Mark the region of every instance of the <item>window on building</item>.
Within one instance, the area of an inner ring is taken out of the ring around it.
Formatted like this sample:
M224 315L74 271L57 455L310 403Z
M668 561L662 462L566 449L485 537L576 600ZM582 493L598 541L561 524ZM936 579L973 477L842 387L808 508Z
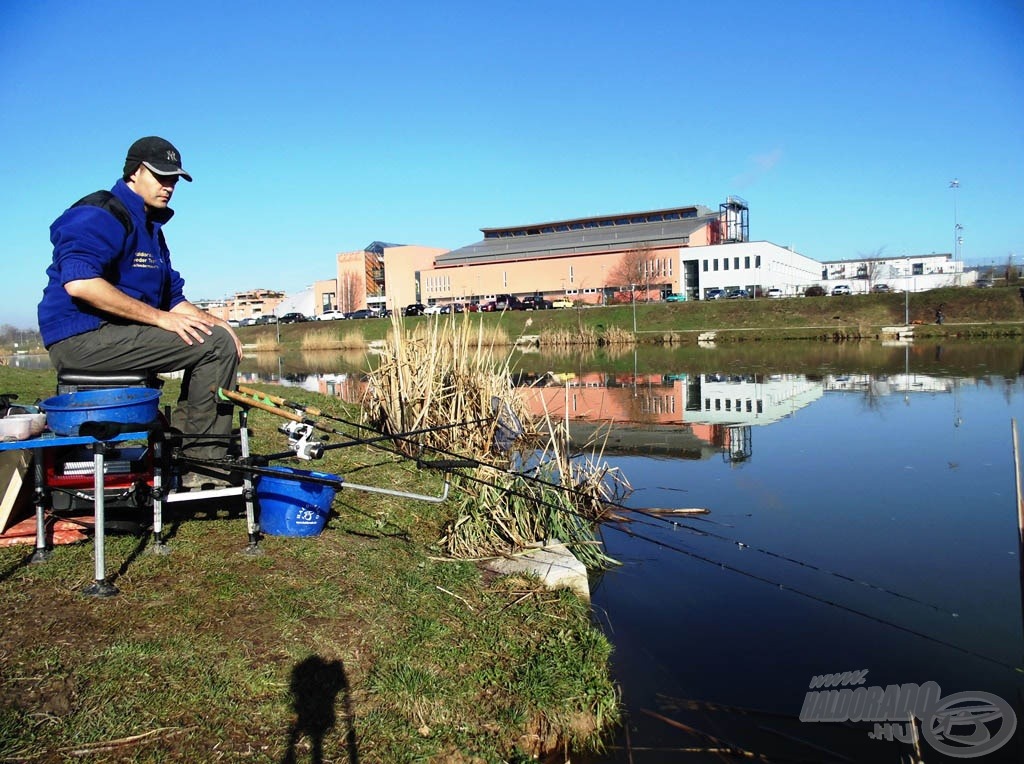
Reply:
M723 258L723 270L729 270L729 259L727 258Z
M745 255L744 260L744 268L749 269L750 267L750 257Z
M703 271L708 273L709 269L709 262L706 258L703 261Z
M740 259L737 255L737 257L734 257L734 269L739 269L740 267Z
M713 261L713 271L718 271L719 269L719 261L716 257Z
M761 265L761 256L756 254L755 259L755 267L760 269Z
M913 263L912 266L912 275L924 275L924 267L923 263Z
M574 283L574 267L570 265L569 268L569 281L570 283Z

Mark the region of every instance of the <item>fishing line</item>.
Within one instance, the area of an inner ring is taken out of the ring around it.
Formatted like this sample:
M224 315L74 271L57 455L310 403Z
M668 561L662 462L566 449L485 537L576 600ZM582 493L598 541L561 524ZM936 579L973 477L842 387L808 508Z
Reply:
M744 570L731 565L635 532L620 522L607 522L600 525L647 542L794 593L812 600L868 619L1016 671L1016 667L860 610ZM666 524L747 549L855 584L928 608L940 614L956 618L958 615L938 606L872 583L765 549L749 545L731 538L693 527L609 500L600 503L611 508L643 516L659 523L639 521L642 526L661 527ZM406 434L391 434L388 439L401 440L463 462L457 467L483 467L573 495L593 500L594 497L572 487L553 483L528 473L494 465L472 457L467 457L440 447L418 442ZM511 487L500 486L491 481L463 472L439 462L428 462L415 459L417 464L437 468L465 479L531 501L548 508L564 512L590 522L594 519L564 506L551 503L542 497L526 493ZM297 408L316 416L322 416L362 430L368 430L380 436L384 433L370 426L326 414L317 409L273 396L266 396L268 401ZM411 458L399 450L381 446L381 450L406 459ZM509 411L515 422L506 426L511 430L522 427L516 416ZM249 390L240 386L238 390L249 393Z
M1016 666L983 654L871 614L865 611L842 604L789 585L711 558L686 549L674 546L666 542L635 533L629 527L615 526L606 526L611 529L717 567L798 595L808 599L867 619L971 656L1016 672L1024 671L1022 667Z
M862 586L929 609L940 614L956 618L958 614L938 605L896 591L880 585L760 547L750 545L735 539L645 512L642 508L630 508L612 500L601 502L610 508L638 514L661 524L666 524L721 541L836 578L845 582ZM391 436L449 457L474 463L514 477L521 477L545 487L563 491L573 496L594 499L590 495L571 487L551 482L525 472L500 467L435 446L418 442L409 436L455 426L475 424L487 420L480 419L434 428L425 428ZM506 403L494 396L491 408L497 420L495 439L499 446L507 451L524 429L519 419ZM347 425L376 433L381 431L369 426L326 414L322 410L240 385L238 391L269 404L294 408L319 417L325 417ZM589 521L594 519L563 506L551 504L540 497L528 495L506 488L512 494L576 516ZM495 489L501 488L492 482L459 472L462 477ZM379 434L375 438L353 440L352 445L362 442L368 444L388 439L387 435ZM402 455L397 450L381 449ZM351 444L341 444L325 448L346 446ZM351 437L329 427L331 431ZM443 469L444 465L428 465ZM655 523L644 523L640 522L655 528Z
M940 614L958 618L959 614L948 610L933 603L927 602L868 581L855 578L845 574L804 561L789 557L780 553L748 544L735 539L674 521L670 521L676 527L713 539L727 542L741 549L754 551L776 559L782 560L804 568L835 577L846 582L863 586L912 603L926 607Z

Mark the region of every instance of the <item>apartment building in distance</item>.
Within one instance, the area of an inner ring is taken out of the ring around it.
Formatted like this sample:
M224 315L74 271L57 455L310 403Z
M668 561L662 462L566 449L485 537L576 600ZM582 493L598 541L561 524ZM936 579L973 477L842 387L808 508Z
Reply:
M194 302L196 306L221 319L239 321L250 318L254 319L264 315L275 314L276 308L285 298L285 292L261 288L237 293L230 297L223 299L210 299L198 300Z

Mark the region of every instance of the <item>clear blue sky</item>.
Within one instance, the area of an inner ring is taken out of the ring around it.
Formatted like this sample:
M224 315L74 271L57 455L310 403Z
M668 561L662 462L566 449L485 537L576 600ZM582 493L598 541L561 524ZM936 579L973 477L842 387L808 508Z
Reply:
M333 253L360 249L374 240L454 248L478 241L480 228L701 203L714 208L732 193L750 202L750 238L788 245L818 260L953 251L954 197L968 263L1022 262L1024 246L1024 5L1020 0L652 2L413 2L409 1L264 3L11 0L0 7L0 249L0 323L32 327L49 257L48 225L73 200L116 181L129 143L146 134L160 134L176 144L195 183L179 183L167 237L190 298L215 298L258 286L292 292L333 274Z

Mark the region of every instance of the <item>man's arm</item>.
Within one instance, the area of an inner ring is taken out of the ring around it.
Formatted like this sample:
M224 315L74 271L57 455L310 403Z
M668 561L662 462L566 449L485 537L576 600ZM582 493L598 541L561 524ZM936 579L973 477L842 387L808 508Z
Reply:
M233 330L226 323L200 310L186 301L181 302L169 311L163 311L148 305L125 294L101 277L69 281L64 286L69 295L109 314L135 322L155 326L176 333L189 345L204 342L204 337L212 334L211 326L221 324L228 328L235 342L240 359L242 354L241 344Z

